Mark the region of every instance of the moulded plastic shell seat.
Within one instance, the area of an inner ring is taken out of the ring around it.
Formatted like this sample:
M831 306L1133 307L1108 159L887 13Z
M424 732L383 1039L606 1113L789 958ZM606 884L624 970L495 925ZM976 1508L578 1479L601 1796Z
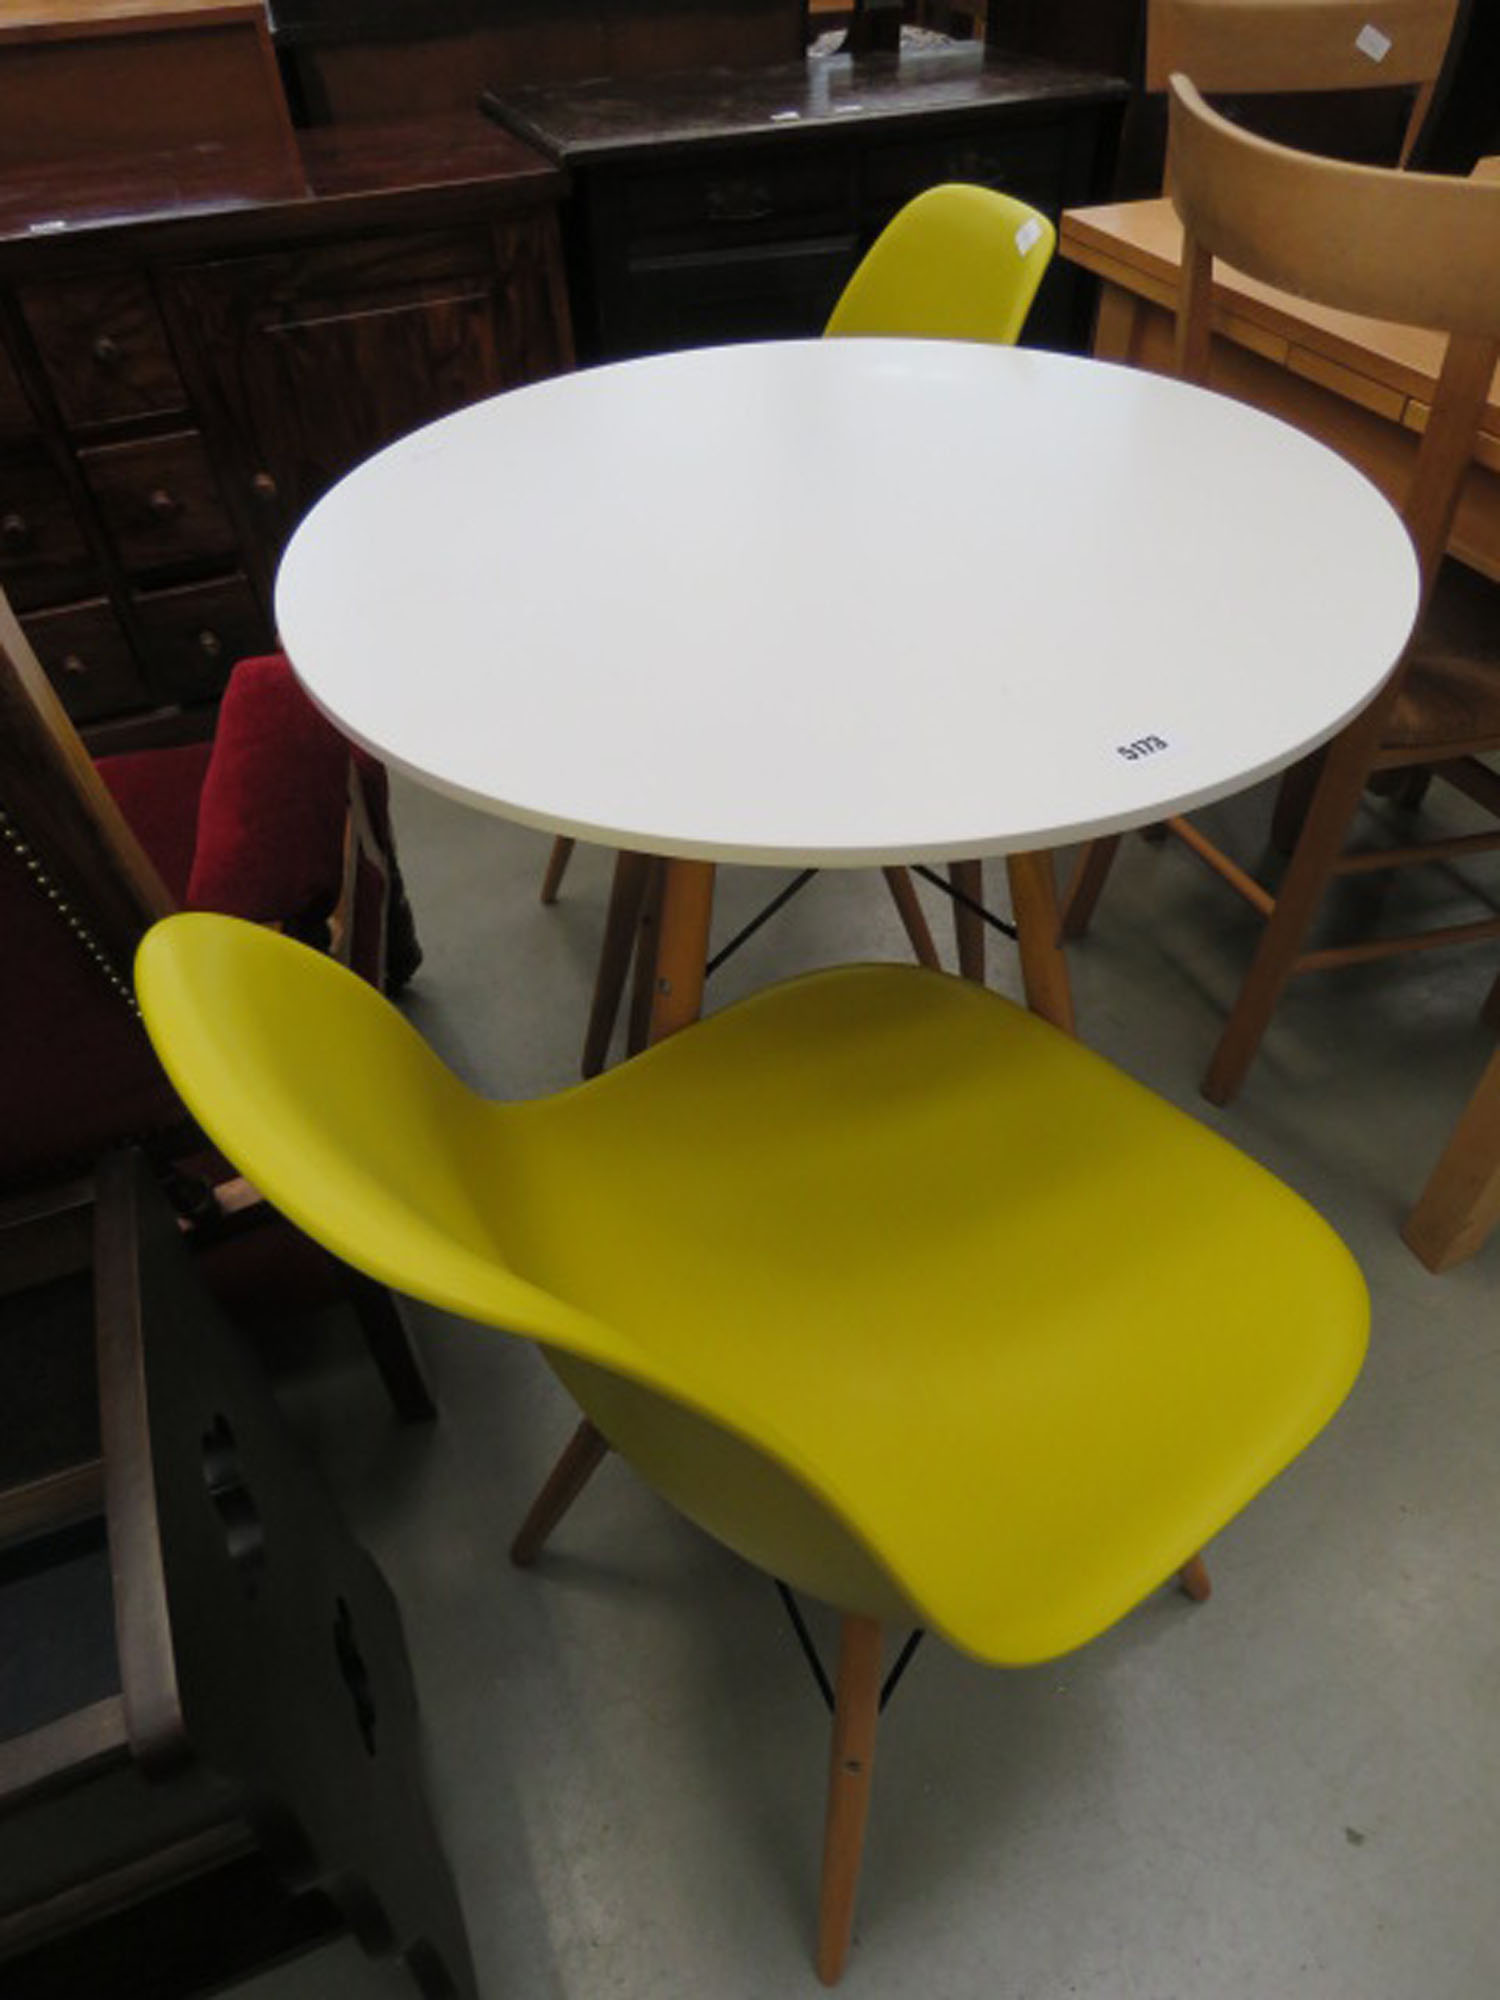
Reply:
M1018 339L1055 248L1056 232L1048 217L1013 196L969 183L946 183L928 189L908 202L884 228L850 277L823 329L827 336L870 334L971 340L1010 344Z
M438 1307L538 1341L600 1431L683 1511L755 1563L853 1613L917 1621L990 1663L1034 1662L1086 1642L1173 1573L1313 1437L1349 1390L1364 1351L1369 1307L1359 1270L1334 1233L1303 1201L1233 1147L1081 1046L993 992L912 966L862 966L812 974L752 997L586 1084L539 1100L497 1104L465 1087L386 1001L323 957L233 919L171 917L146 938L136 968L141 1007L165 1067L214 1142L292 1219L357 1268Z

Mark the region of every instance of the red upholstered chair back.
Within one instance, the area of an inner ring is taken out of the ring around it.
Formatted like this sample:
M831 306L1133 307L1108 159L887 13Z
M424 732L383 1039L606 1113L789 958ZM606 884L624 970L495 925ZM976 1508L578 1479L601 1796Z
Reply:
M128 1141L173 1139L187 1124L136 1016L130 977L135 944L156 918L186 904L269 922L337 952L372 981L400 985L420 956L393 857L384 770L351 746L311 705L280 654L239 663L229 679L215 740L92 760L73 728L5 600L0 594L0 1119L0 1192L32 1187L89 1166L109 1147Z

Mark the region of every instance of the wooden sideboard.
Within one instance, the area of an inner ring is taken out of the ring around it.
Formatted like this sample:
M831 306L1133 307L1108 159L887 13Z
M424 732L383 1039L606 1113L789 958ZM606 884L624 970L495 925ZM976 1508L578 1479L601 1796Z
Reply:
M564 230L580 349L592 358L609 358L726 340L815 334L862 252L903 202L934 182L965 179L1004 189L1051 213L1099 197L1109 181L1125 83L1100 74L959 43L920 54L818 57L787 65L508 88L484 94L489 114L565 168L572 184ZM1085 346L1091 293L1060 265L1047 275L1028 336L1051 346Z
M71 164L0 194L0 579L70 712L100 743L153 729L206 729L226 671L237 657L272 644L271 585L281 546L307 507L346 469L395 436L467 402L572 365L571 335L557 224L559 169L472 112L398 125L299 134L302 188L288 197L280 169L224 148Z

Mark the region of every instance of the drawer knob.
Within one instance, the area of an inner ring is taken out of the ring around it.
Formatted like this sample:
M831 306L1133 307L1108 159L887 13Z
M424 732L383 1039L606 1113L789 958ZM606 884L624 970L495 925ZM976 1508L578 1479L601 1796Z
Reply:
M277 482L271 474L265 471L260 471L254 475L251 481L252 490L258 500L270 503L278 498Z
M29 547L34 536L30 522L22 514L12 511L0 518L0 542L7 550L18 551Z
M157 488L150 493L147 500L147 506L150 513L159 520L165 521L171 519L181 511L182 502L166 488Z
M210 628L205 628L196 635L196 643L201 654L210 661L217 661L223 653L223 642L219 635Z
M61 661L61 667L64 674L76 678L86 677L89 670L87 662L78 654L69 652Z
M101 367L112 368L118 365L122 357L122 351L117 341L109 334L102 334L93 341L91 350L94 358Z

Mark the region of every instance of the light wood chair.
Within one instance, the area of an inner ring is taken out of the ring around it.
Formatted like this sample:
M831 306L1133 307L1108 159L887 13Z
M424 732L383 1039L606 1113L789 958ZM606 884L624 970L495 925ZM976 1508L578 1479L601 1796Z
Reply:
M1207 95L1319 92L1411 87L1415 94L1402 148L1403 163L1424 120L1453 32L1459 0L1151 0L1147 14L1145 88L1163 93L1176 72L1189 77Z
M1441 777L1491 813L1500 814L1500 780L1481 759L1500 744L1500 635L1494 631L1492 587L1462 571L1436 590L1456 503L1500 351L1500 185L1356 166L1303 154L1242 132L1207 107L1192 84L1180 76L1172 82L1172 196L1186 228L1176 347L1179 373L1200 383L1210 374L1214 255L1252 277L1336 308L1448 332L1445 360L1403 511L1422 568L1425 613L1416 640L1375 699L1283 792L1278 816L1293 852L1274 895L1186 818L1166 825L1242 896L1265 922L1261 940L1202 1085L1206 1097L1222 1104L1239 1088L1285 985L1294 975L1500 935L1494 911L1469 922L1310 949L1308 933L1334 879L1465 856L1500 845L1500 830L1351 850L1344 845L1366 788ZM1064 899L1063 935L1082 935L1119 843L1111 838L1086 848Z

